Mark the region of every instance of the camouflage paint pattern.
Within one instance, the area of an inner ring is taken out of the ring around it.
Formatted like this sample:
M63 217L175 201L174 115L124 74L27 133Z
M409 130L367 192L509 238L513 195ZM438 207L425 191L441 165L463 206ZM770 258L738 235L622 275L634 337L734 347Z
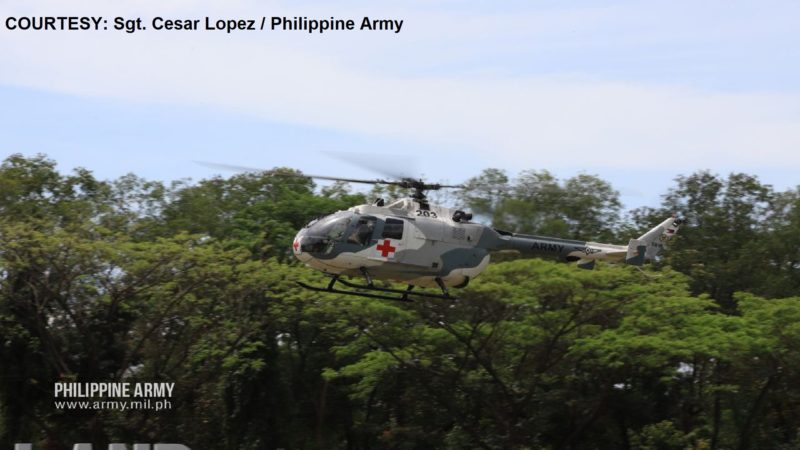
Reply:
M578 262L578 267L592 269L598 260L640 265L646 260L653 260L664 247L665 242L674 235L680 223L676 218L669 218L637 239L631 239L628 245L614 245L504 232L478 223L454 219L455 210L433 205L423 205L409 197L384 206L361 205L312 221L296 235L293 245L293 251L296 257L307 265L326 274L362 277L365 269L373 278L392 280L418 286L431 287L437 285L436 278L440 278L446 286L462 286L480 274L488 265L491 251L514 250L526 255Z

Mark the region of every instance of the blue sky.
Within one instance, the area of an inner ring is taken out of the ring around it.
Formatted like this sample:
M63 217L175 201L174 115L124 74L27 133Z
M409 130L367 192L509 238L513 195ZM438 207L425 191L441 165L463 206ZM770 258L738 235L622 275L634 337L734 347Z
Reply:
M374 159L395 166L398 153L412 156L419 172L433 180L457 182L479 173L484 167L500 167L513 174L526 169L547 169L564 178L583 171L601 175L622 192L626 206L655 205L675 176L706 168L724 174L734 170L752 173L783 190L800 184L800 21L799 2L490 2L449 1L365 2L176 1L104 2L93 0L66 3L50 0L25 2L0 1L0 16L89 15L172 18L289 16L404 19L402 33L351 32L310 35L303 32L220 33L198 32L18 32L0 31L0 155L48 153L65 171L80 165L107 179L131 172L154 179L203 178L216 171L191 163L195 159L258 167L290 166L308 173L363 177L375 175L323 155L326 150L370 153Z

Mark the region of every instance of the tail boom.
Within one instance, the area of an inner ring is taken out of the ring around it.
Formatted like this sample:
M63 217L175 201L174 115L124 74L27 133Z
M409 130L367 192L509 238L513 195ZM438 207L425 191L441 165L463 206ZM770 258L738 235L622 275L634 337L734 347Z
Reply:
M518 234L498 231L494 247L498 250L516 250L521 253L533 256L548 256L568 261L575 261L580 268L593 269L597 261L604 261L613 263L622 262L632 265L640 266L646 261L653 261L665 247L666 243L676 232L682 221L674 217L670 217L637 239L631 239L627 245L619 245L554 238L543 236Z

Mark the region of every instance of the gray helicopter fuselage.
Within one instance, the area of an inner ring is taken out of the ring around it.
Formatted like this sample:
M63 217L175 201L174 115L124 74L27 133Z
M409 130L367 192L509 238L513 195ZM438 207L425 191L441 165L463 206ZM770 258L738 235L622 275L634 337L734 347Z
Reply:
M293 247L296 257L311 267L331 275L362 276L362 271L367 270L373 278L388 279L421 286L436 286L435 278L440 278L448 286L460 285L481 273L489 262L489 249L480 242L489 227L466 221L455 222L452 218L456 210L435 206L425 207L411 199L404 199L385 206L361 205L315 220L297 234Z
M577 262L581 268L592 268L596 260L619 261L627 258L635 264L645 256L641 247L630 250L628 246L614 245L503 232L481 224L465 220L462 212L444 207L425 204L407 197L385 206L361 205L314 220L298 233L292 246L296 257L309 266L330 275L363 276L366 270L373 278L393 280L413 285L429 287L437 285L437 277L447 286L464 286L486 268L490 259L490 252L500 250L515 250L527 255L548 257Z

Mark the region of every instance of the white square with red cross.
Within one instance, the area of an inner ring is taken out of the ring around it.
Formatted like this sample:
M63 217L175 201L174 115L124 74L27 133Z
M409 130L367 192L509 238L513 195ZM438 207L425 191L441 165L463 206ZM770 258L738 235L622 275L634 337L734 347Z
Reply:
M380 239L378 243L375 248L377 256L389 259L394 259L398 246L389 239Z

